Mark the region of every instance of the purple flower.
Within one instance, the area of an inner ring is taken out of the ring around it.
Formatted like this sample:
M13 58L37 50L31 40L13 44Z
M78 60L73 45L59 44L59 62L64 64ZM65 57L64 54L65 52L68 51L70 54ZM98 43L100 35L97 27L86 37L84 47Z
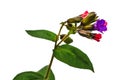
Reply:
M96 23L94 25L94 30L98 30L99 31L102 33L104 32L102 31L107 31L107 27L105 26L107 26L107 22L103 19L98 19Z

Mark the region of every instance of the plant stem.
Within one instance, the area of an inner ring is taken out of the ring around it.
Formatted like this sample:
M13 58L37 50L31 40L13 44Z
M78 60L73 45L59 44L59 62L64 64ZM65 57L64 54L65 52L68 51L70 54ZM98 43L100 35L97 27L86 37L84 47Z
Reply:
M52 64L53 62L54 57L53 53L50 61L50 62L48 66L47 72L45 76L45 80L48 80L49 75ZM63 23L60 28L57 36L56 37L55 46L54 44L54 49L58 46L60 45L58 44L57 43L57 42L59 38L61 31L66 22L63 22Z
M62 42L68 38L70 34L69 35L69 31L68 34L64 36L60 42L56 45L58 47Z
M48 67L47 72L45 78L45 80L48 80L48 78L50 71L53 61L54 57L53 53Z
M58 39L59 39L60 34L62 29L66 22L64 22L60 28L57 36L56 37L55 45L54 46L54 50L56 48Z

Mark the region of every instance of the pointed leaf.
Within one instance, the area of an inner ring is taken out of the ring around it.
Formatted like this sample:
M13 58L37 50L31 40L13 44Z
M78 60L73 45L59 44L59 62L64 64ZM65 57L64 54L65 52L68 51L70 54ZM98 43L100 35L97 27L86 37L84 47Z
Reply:
M43 76L42 76L36 72L29 71L27 72L23 72L15 76L16 77L12 80L43 80Z
M77 48L70 45L66 45L68 44L57 47L54 51L54 56L59 60L69 65L77 68L86 69L92 70L94 72L93 66L90 60L86 54Z
M46 39L52 41L54 41L55 43L56 38L56 34L50 31L46 30L26 30L26 32L30 35L34 37Z
M44 67L40 70L38 72L39 74L45 77L48 67L49 66L46 66ZM50 71L48 80L55 80L55 77L51 69Z

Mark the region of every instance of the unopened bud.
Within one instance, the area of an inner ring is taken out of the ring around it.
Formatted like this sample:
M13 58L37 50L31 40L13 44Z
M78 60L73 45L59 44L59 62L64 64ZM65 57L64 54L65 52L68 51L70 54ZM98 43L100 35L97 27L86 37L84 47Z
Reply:
M77 23L81 22L82 18L83 17L78 16L77 17L71 18L66 21L69 23Z
M97 41L98 43L102 37L102 35L98 33L99 34L96 33L91 34L93 35L93 39Z
M95 12L90 12L87 17L83 18L81 22L83 26L84 25L87 25L95 21L96 21L96 19L97 17Z
M90 39L92 38L91 33L90 31L82 30L78 30L78 32L81 36L86 37Z
M82 29L85 30L94 30L94 29L93 25L85 25L87 26L83 26Z

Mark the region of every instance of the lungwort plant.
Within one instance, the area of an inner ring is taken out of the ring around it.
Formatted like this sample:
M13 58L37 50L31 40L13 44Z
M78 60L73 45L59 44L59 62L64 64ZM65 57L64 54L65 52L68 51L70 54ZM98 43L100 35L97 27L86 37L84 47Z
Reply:
M75 34L74 35L78 33L79 35L87 38L92 40L96 40L98 43L102 37L102 33L105 31L107 31L107 22L103 19L99 19L95 12L91 12L85 11L84 13L78 16L71 18L70 18L65 21L60 23L61 25L60 29L59 30L58 34L55 34L54 32L47 30L26 30L26 32L30 35L34 37L45 39L51 41L55 43L54 45L53 52L51 59L49 64L44 66L43 68L36 72L34 71L30 71L19 73L19 74L15 76L13 80L55 80L55 78L54 74L51 69L52 63L54 59L55 58L66 64L67 64L72 67L83 69L87 69L92 71L93 73L94 71L94 69L92 63L87 55L82 51L76 47L69 44L73 42L73 40L70 36L71 34ZM69 31L65 34L61 34L63 27L67 27L65 28ZM60 44L63 43L64 41L64 44Z

